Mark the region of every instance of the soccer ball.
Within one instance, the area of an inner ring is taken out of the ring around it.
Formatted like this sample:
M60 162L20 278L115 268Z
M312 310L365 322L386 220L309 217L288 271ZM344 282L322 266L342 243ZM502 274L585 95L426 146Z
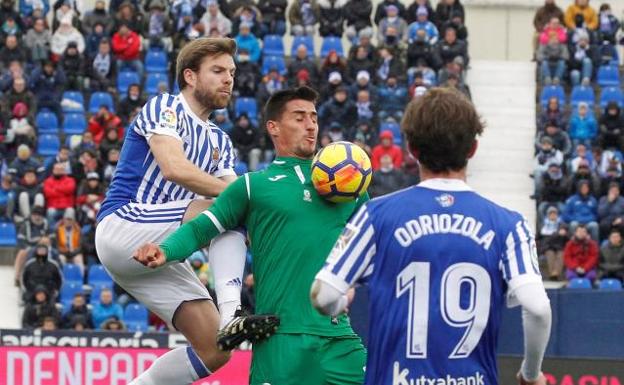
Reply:
M372 174L371 162L368 156L364 150L355 144L344 141L329 144L319 151L314 158L312 163L311 176L312 182L319 195L328 200L335 203L351 201L365 193L370 183Z

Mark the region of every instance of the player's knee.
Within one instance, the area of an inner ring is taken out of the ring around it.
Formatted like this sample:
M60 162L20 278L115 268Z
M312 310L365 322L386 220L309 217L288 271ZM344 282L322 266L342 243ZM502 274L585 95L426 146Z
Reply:
M228 351L222 351L215 347L211 349L199 350L195 349L196 353L210 372L214 372L220 368L228 362L232 354Z

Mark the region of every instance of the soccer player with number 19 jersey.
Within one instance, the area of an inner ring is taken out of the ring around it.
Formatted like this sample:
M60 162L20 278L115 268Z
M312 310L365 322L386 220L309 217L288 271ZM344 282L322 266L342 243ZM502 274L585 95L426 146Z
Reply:
M317 275L311 293L314 305L325 314L338 314L345 308L347 289L359 282L367 282L370 288L370 323L366 385L497 385L496 348L500 317L506 299L507 306L522 305L525 342L524 359L518 375L519 384L546 384L540 369L550 330L551 316L549 304L538 268L534 238L521 215L503 208L478 195L465 182L467 161L476 151L477 137L482 131L482 125L472 103L452 90L434 89L407 106L403 127L410 150L420 163L422 182L418 185L368 202L350 221L329 256L326 265Z

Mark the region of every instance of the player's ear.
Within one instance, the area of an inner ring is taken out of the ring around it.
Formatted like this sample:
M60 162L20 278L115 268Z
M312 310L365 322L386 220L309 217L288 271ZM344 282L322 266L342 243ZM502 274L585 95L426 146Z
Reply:
M270 136L277 136L279 133L279 128L278 124L274 121L272 120L268 120L266 123L266 129Z
M468 159L471 159L475 154L477 150L478 146L478 140L475 139L472 145L468 154Z
M184 77L184 78L187 84L192 86L194 87L196 86L197 76L197 75L193 70L186 68L183 73Z

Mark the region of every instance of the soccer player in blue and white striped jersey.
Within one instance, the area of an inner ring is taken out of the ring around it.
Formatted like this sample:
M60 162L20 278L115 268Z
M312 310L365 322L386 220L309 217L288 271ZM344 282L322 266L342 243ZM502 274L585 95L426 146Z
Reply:
M324 267L317 275L311 293L314 304L321 312L334 315L343 312L348 303L347 292L356 283L368 283L370 290L370 321L366 385L453 385L497 385L496 348L502 306L522 306L525 343L524 359L518 375L519 384L545 384L541 364L550 332L551 312L538 267L534 238L527 223L520 214L503 208L480 196L465 183L467 163L477 149L477 137L483 129L480 119L471 103L457 92L443 89L434 89L408 105L403 122L409 149L420 165L422 183L398 192L370 201L352 218L334 247Z
M217 349L216 338L218 329L232 319L240 301L240 292L246 252L244 235L236 232L229 232L214 240L209 251L210 265L214 272L221 319L205 287L187 263L172 263L155 270L147 268L133 259L133 252L144 243L161 241L180 226L183 221L191 219L209 206L211 201L206 199L220 194L230 182L236 179L232 144L227 134L207 120L211 112L227 106L231 98L235 68L233 57L236 49L235 40L202 38L190 42L181 50L177 59L176 74L181 91L178 95L164 94L152 98L142 109L127 132L115 174L98 216L96 243L99 258L117 283L161 318L184 334L192 346L172 350L158 359L148 370L133 381L131 385L185 385L207 376L228 361L229 355Z

